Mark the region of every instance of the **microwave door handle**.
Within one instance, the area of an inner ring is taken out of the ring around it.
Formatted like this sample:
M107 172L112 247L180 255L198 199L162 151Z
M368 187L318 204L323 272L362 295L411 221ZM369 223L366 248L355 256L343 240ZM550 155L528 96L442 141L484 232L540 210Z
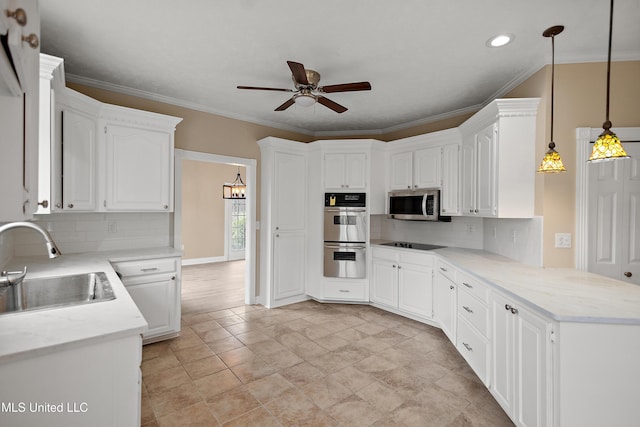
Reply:
M423 216L427 217L427 202L428 194L424 194L423 196L422 203L422 212Z

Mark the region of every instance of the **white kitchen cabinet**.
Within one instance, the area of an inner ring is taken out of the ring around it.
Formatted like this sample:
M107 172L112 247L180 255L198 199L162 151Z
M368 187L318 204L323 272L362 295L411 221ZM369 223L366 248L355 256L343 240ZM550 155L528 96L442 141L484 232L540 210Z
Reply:
M534 209L535 175L535 160L536 116L539 98L530 98L522 99L515 98L495 100L461 125L459 128L462 134L461 162L461 215L473 216L509 218L532 218Z
M497 291L493 291L490 298L490 304L492 315L492 354L490 391L497 401L516 424L520 426L545 426L552 425L552 384L551 377L553 370L551 355L551 343L552 327L551 322L538 315L517 301Z
M148 330L142 335L145 344L177 336L180 331L181 299L181 264L179 257L144 259L111 263L120 277L127 291L144 317L148 324Z
M142 356L140 334L126 336L116 335L64 345L50 352L31 352L36 354L23 355L0 365L0 375L4 381L0 391L0 401L2 405L1 425L16 427L51 426L86 427L140 426L141 413L141 384L142 380L140 368Z
M324 163L324 186L326 190L339 189L348 189L352 190L357 189L366 189L367 185L367 155L364 153L325 153L323 161Z
M89 211L96 211L97 189L97 120L89 115L69 109L62 111L62 144L61 148L62 154L62 169L63 173L62 182L62 202L58 202L55 208L59 210L76 212Z
M105 194L103 208L108 211L173 211L173 143L172 134L165 131L158 131L118 124L108 123L104 127L104 132L106 136L105 145Z
M274 301L305 294L305 267L306 263L305 240L305 235L304 231L280 231L275 233L273 241L274 242L273 253L273 281L274 289L273 295Z
M438 259L436 265L436 270L434 290L434 315L436 320L445 334L454 345L456 345L457 315L457 285L455 281L455 270L453 266Z
M445 216L460 215L460 180L459 176L460 152L460 143L442 145L441 187L440 213Z
M174 156L174 127L183 119L174 117L102 103L63 86L56 94L56 111L53 124L62 130L55 132L52 154L51 192L54 203L52 211L73 212L168 212L173 210Z
M433 258L430 254L396 251L377 247L373 248L372 265L371 301L394 310L398 310L398 313L411 315L426 319L433 319Z
M30 219L38 207L38 152L39 78L39 44L35 43L31 45L24 37L37 41L40 36L40 19L36 0L0 0L0 33L3 37L3 42L0 46L0 128L2 132L2 156L0 156L0 170L2 170L2 184L0 188L0 222ZM7 16L7 12L15 11L18 7L26 11L27 23L23 26L18 24L15 18Z
M434 146L409 152L398 153L390 155L390 181L389 186L391 190L426 188L431 188L440 187L441 183L440 173L441 165L441 146Z
M258 141L261 151L261 191L260 282L262 303L269 308L301 301L308 298L305 292L307 264L307 196L308 192L307 181L307 147L303 144L271 137ZM322 242L316 242L320 247Z

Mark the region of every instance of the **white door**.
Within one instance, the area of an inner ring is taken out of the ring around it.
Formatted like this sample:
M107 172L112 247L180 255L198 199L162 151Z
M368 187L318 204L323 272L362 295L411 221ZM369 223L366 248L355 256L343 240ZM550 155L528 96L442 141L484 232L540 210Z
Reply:
M398 304L397 282L398 280L397 263L393 261L384 259L373 259L372 266L371 297L371 301L391 307L397 308Z
M440 170L441 162L441 147L438 146L420 150L417 150L414 155L414 187L423 188L431 188L440 187L441 183L441 174Z
M429 318L433 318L433 269L422 265L402 264L398 269L398 308L405 311L421 316Z
M246 230L246 199L226 199L226 216L226 225L228 236L227 240L228 244L227 251L227 256L228 260L237 260L245 258Z
M301 231L284 232L280 231L274 235L273 254L273 278L274 300L301 295L305 293L305 233Z
M96 207L96 151L97 147L96 136L96 121L90 117L66 109L62 114L62 177L62 185L63 205L58 207L66 211L94 211Z
M640 143L626 142L623 147L632 158L588 164L589 198L588 240L589 244L588 270L600 274L640 285Z

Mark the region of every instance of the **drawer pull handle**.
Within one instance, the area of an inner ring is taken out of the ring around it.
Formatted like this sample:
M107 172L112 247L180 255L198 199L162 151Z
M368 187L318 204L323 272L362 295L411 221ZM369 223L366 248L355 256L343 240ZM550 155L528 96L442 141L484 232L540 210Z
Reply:
M339 292L344 293L349 293L349 290L340 289Z
M472 347L468 344L463 342L464 347L469 351L471 352L473 351Z
M440 267L440 270L444 272L447 272L448 270L446 268L442 267Z
M139 270L143 272L157 271L158 269L157 267L154 267L150 268L143 268Z
M473 310L466 306L463 306L464 310L471 314L473 314Z
M473 287L473 286L465 282L462 282L464 286L466 286L468 288L472 289Z

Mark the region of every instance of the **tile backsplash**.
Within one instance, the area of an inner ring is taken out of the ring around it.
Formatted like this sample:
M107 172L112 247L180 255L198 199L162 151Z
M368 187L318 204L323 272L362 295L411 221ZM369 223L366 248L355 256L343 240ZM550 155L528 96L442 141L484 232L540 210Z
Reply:
M381 239L433 244L473 249L481 249L504 256L525 264L535 266L542 266L542 230L543 220L541 216L530 219L502 219L463 217L453 217L451 222L404 221L389 219L384 215L371 215L370 239Z
M171 227L171 214L167 213L75 213L73 214L60 214L36 215L34 221L49 231L62 253L75 253L170 246L172 238L170 234ZM16 230L12 232L13 244L13 256L23 256L42 255L46 254L45 247L42 240L42 236L29 230Z

